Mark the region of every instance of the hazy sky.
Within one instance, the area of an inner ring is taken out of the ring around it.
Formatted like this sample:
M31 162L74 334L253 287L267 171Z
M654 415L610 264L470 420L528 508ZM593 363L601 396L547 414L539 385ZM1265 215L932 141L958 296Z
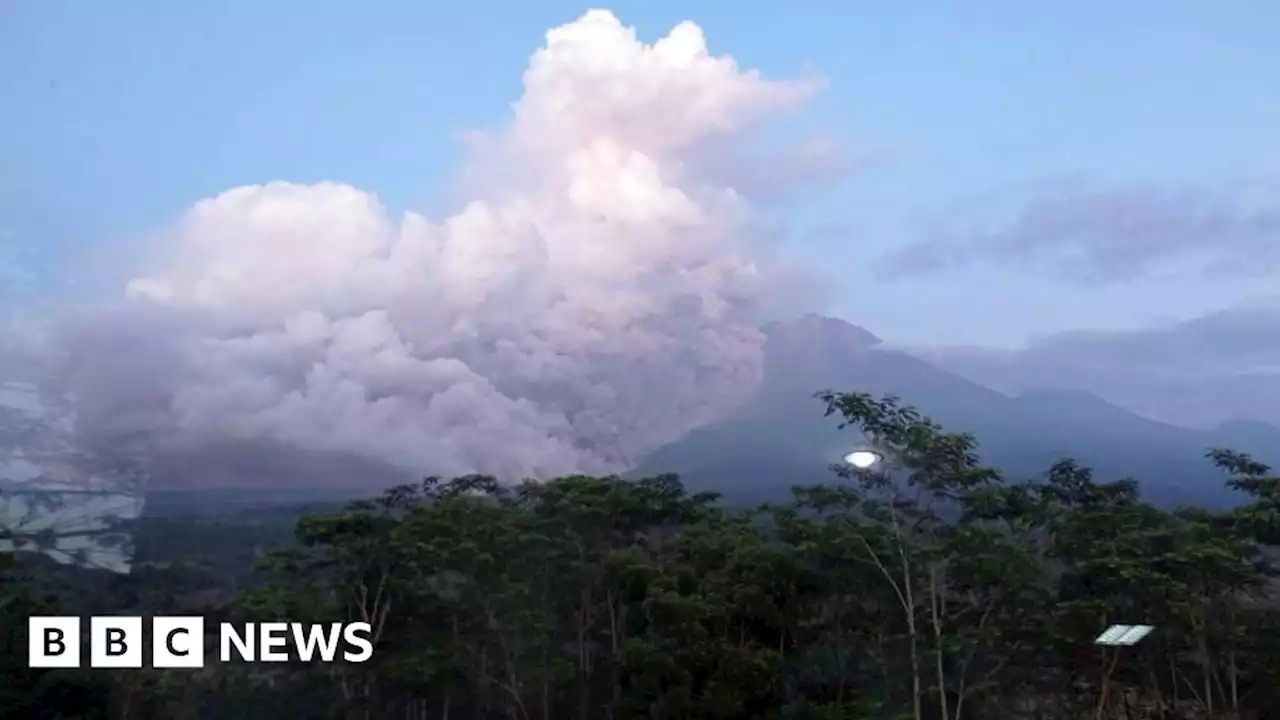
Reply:
M789 196L769 209L794 256L836 275L832 311L896 342L1013 344L1032 334L1079 327L1125 328L1196 315L1273 291L1280 226L1275 178L1280 175L1280 3L1243 1L890 3L766 2L613 2L609 8L651 42L687 18L703 28L712 54L726 54L769 78L822 77L828 86L780 131L860 161L842 183ZM273 181L340 181L376 193L391 210L453 211L451 190L464 132L501 125L521 92L521 75L547 30L579 17L587 6L564 2L474 0L456 3L403 0L225 0L214 2L6 0L0 7L0 234L11 261L45 273L111 267L142 238L172 223L195 202L236 186Z

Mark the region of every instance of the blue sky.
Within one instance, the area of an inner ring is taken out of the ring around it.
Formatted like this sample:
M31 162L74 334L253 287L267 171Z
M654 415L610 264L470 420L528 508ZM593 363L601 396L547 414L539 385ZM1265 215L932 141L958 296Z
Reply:
M778 210L791 234L788 251L815 267L840 268L832 311L892 340L913 343L1016 343L1030 335L1078 327L1124 328L1191 316L1269 293L1276 276L1268 273L1139 273L1086 283L1039 270L1022 255L888 278L873 270L873 259L914 242L940 221L950 236L963 233L951 218L974 210L1009 222L1045 181L1100 186L1102 194L1154 187L1273 208L1271 179L1280 175L1280 82L1273 40L1280 35L1280 6L1272 2L1026 2L938 3L741 2L613 2L609 9L652 41L686 18L703 27L712 50L773 78L818 73L829 83L799 124L885 158L803 201ZM10 252L55 275L84 258L128 253L132 241L171 222L193 203L234 186L273 180L346 182L377 193L390 208L448 209L461 132L500 125L520 91L521 73L548 29L577 18L588 6L564 2L262 1L188 2L9 0L0 10L0 235ZM1269 215L1256 222L1227 222L1238 254L1277 243ZM1180 235L1176 199L1149 209L1145 226ZM1106 243L1109 230L1095 219L1063 221L1090 230L1089 242ZM1108 203L1067 202L1081 214ZM1214 234L1189 233L1189 243Z

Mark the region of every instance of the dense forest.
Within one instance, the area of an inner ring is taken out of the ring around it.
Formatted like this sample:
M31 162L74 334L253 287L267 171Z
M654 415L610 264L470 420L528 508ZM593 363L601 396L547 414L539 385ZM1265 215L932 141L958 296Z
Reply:
M1069 459L1056 464L1040 479L1005 478L981 463L975 438L947 431L893 398L823 392L828 413L875 444L887 461L866 470L837 466L829 484L794 488L790 501L745 509L722 503L716 495L688 492L674 475L635 480L575 476L512 487L485 477L431 478L343 508L291 517L248 513L220 519L147 521L135 529L138 560L128 575L55 566L34 555L2 558L0 713L4 718L163 719L614 720L1088 718L1280 718L1280 607L1273 601L1280 483L1265 466L1230 450L1209 450L1205 468L1251 499L1228 512L1161 508L1143 501L1135 480L1102 481ZM89 613L202 615L233 620L369 621L377 650L364 664L207 664L202 670L30 670L26 661L26 616ZM1111 623L1146 623L1157 629L1136 646L1113 648L1093 641Z

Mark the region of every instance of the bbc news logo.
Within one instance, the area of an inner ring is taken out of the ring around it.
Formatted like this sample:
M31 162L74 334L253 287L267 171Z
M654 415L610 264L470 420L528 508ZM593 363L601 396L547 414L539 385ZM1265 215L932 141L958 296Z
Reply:
M270 622L241 624L221 623L217 624L218 658L223 664L238 660L253 663L308 662L335 662L339 657L347 662L360 663L369 660L373 652L371 626L365 622L320 624ZM89 668L143 668L146 640L142 617L94 616L89 619ZM203 617L193 616L152 617L150 633L150 668L202 668L205 663L206 624ZM37 616L29 618L29 668L78 668L82 666L82 618L75 616Z

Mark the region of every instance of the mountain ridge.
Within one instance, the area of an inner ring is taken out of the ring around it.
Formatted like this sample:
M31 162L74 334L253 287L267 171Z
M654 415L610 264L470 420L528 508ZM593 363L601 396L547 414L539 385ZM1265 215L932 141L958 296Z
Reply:
M796 478L808 483L830 480L829 468L857 438L837 432L813 394L824 389L896 396L951 431L971 432L977 437L982 458L1014 479L1042 474L1056 460L1071 456L1105 478L1136 477L1157 501L1219 505L1234 499L1204 455L1210 447L1225 445L1274 463L1280 444L1280 428L1257 422L1232 423L1211 433L1149 419L1086 391L1048 388L1010 395L980 384L900 350L889 348L873 333L840 319L812 315L766 329L764 380L758 392L735 413L651 454L632 475L664 471L677 472L696 488L761 495L784 491Z

